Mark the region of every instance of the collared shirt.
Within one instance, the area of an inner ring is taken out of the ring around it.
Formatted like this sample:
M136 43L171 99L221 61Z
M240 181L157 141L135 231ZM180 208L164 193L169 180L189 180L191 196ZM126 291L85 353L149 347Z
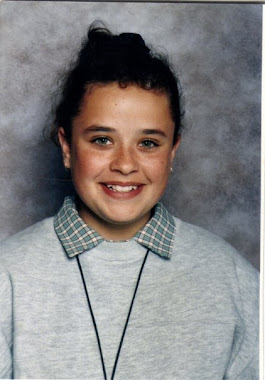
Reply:
M166 261L150 251L142 276L137 295L117 369L117 378L136 380L146 378L157 380L164 379L217 379L258 380L258 366L255 359L258 355L258 277L256 271L230 246L217 237L201 229L174 218L176 229L171 259ZM0 311L0 378L13 378L17 379L46 378L98 379L102 377L102 370L92 318L90 318L77 261L64 254L62 245L54 229L54 218L47 218L1 243L0 252ZM134 238L124 244L120 242L110 243L105 241L80 257L100 332L103 345L103 352L111 355L117 344L113 342L113 336L120 337L121 331L116 333L122 319L124 324L126 316L124 311L129 304L129 296L123 296L124 290L130 292L128 278L135 282L137 275L131 276L131 265L139 266L145 250ZM130 246L137 259L130 261L123 258L123 246ZM99 288L98 283L104 284L104 289L111 284L104 297L92 295ZM110 291L116 297L123 297L123 302L115 309ZM104 258L106 245L110 256L113 251L112 261ZM123 284L117 286L116 275L123 276ZM114 317L104 314L104 310L113 308ZM115 246L119 246L118 256L124 260L115 260ZM100 270L91 275L94 263ZM110 360L105 356L107 363L114 363L114 357ZM103 267L110 268L108 277ZM139 234L147 229L151 219ZM157 207L153 211L156 220ZM66 215L71 215L71 206ZM70 227L73 235L76 228ZM78 223L80 218L72 218Z
M54 218L54 227L57 235L67 254L70 258L89 250L95 247L105 240L99 234L85 223L79 215L76 205L74 197L67 196L61 208ZM174 241L175 224L173 216L169 213L160 201L155 207L153 216L148 222L133 238L136 241L143 246L162 257L169 259L171 255Z

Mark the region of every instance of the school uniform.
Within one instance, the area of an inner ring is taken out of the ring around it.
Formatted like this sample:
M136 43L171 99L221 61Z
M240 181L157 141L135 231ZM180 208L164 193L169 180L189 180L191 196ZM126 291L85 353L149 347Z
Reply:
M32 226L1 243L0 252L0 378L91 379L103 379L103 371L109 380L115 367L115 379L179 379L183 380L258 379L258 280L257 271L227 243L213 234L174 218L160 202L155 206L152 218L131 240L117 242L104 240L100 235L85 224L78 214L74 198L68 196L55 218L48 218Z

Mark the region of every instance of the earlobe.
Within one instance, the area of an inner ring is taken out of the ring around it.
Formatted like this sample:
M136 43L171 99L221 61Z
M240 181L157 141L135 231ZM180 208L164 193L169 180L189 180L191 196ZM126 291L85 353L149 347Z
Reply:
M171 166L172 164L177 150L178 150L181 140L181 138L179 134L175 143L172 148L171 155Z
M66 138L64 129L61 126L58 131L58 137L62 151L64 165L66 169L70 169L71 167L71 149L69 144Z

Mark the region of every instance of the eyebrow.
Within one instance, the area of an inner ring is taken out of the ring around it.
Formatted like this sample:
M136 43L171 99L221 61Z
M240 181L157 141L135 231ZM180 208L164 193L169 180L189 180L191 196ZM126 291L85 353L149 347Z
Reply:
M84 130L87 132L116 132L116 129L114 128L98 125L91 125ZM159 135L163 137L167 137L166 136L165 132L159 129L144 129L140 131L142 133L140 134L149 135Z
M159 129L145 129L141 131L143 133L141 134L154 135L159 135L163 137L166 137L166 134L164 133L165 132Z
M85 130L85 131L90 132L113 132L117 131L113 128L104 126L96 125L92 125L88 127Z

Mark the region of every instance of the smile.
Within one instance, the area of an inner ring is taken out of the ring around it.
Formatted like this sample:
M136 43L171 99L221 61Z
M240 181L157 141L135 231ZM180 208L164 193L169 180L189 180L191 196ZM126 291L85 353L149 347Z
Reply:
M133 190L137 190L138 186L128 186L112 185L106 185L108 188L109 189L115 192L123 193L127 193L133 191Z
M145 186L141 183L121 183L123 182L117 183L101 183L102 188L105 193L106 194L113 199L125 201L125 200L129 200L134 198L141 194Z

